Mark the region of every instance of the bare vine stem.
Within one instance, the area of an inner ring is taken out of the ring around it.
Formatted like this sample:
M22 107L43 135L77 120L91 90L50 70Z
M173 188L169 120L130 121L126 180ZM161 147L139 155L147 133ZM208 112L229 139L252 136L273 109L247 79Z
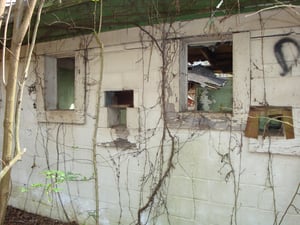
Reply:
M286 216L289 209L289 208L293 206L293 203L297 196L298 195L300 195L299 190L300 192L300 182L299 182L295 192L292 197L290 202L288 206L284 212L278 224L279 225L281 225L285 217Z
M162 188L164 183L169 176L171 172L172 168L174 168L173 161L175 153L176 148L175 147L175 138L172 134L168 127L167 118L167 111L166 102L167 100L166 89L168 70L170 64L168 54L170 54L168 47L168 36L173 25L169 24L169 29L165 29L166 24L164 23L162 28L162 32L161 45L159 42L151 33L142 27L138 26L141 30L141 31L145 32L154 43L158 49L161 55L162 62L161 73L161 102L163 124L163 128L159 150L160 152L160 159L163 164L164 160L165 143L167 139L167 135L171 141L171 145L170 154L167 161L167 166L164 171L160 171L159 176L159 180L155 185L153 190L152 190L147 202L138 210L138 218L137 225L141 225L141 221L142 213L149 208L151 209L155 201L155 197L160 194L159 193Z
M93 136L92 140L93 144L92 150L93 149L92 153L93 163L94 176L95 182L94 181L95 201L95 216L96 224L99 225L99 213L100 209L99 200L99 181L98 177L97 156L97 143L98 127L100 115L100 107L101 91L103 75L103 70L104 60L103 56L104 46L99 36L101 31L102 21L102 15L103 1L101 0L100 3L99 24L98 32L97 34L94 27L93 36L94 36L96 41L99 46L100 51L99 56L100 57L99 62L100 67L99 78L96 93L95 119ZM94 13L95 13L96 16L96 10Z
M57 128L56 139L56 151L57 155L56 164L56 170L59 171L60 154L59 149L59 144L58 139L59 141L59 136L60 130L63 125L63 123L60 123ZM64 214L68 222L72 222L71 221L67 212L63 203L60 192L58 192L57 195ZM55 185L57 189L57 182L56 184L57 178L57 174L54 181L51 178L51 183L52 181Z
M295 12L298 16L300 13L295 10L294 9L295 8L300 8L300 6L293 5L289 4L281 4L279 5L272 6L270 7L264 8L255 12L256 13L250 13L252 14L245 15L245 17L249 17L254 15L259 14L262 12L269 10L281 8L288 8L293 9L294 13Z

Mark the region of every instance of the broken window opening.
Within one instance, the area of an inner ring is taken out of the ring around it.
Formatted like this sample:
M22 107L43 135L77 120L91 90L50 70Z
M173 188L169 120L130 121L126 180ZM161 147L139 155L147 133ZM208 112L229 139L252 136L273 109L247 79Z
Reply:
M75 57L58 58L47 56L45 58L45 109L48 110L75 110Z
M228 42L219 42L208 45L202 44L192 45L188 45L187 50L187 72L188 76L187 83L187 109L192 111L215 112L232 112L233 97L232 88L233 73L232 66L232 41Z
M115 127L127 127L127 109L128 107L132 108L134 105L134 95L133 90L124 90L122 91L106 91L105 94L105 106L108 107L108 127L114 128Z
M266 107L264 106L260 107L258 106L256 107L250 107L247 123L245 131L245 136L251 138L257 138L260 136L264 138L267 137L284 137L287 139L294 139L294 129L293 124L292 107L282 107L270 106Z

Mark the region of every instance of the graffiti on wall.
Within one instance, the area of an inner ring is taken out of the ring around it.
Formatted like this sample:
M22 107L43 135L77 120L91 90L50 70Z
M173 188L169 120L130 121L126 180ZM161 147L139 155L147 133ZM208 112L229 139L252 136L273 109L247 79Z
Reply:
M282 69L282 71L279 75L283 76L287 75L291 70L297 63L297 62L300 57L300 47L297 41L291 38L287 37L285 37L276 42L274 46L274 53L278 63ZM286 51L292 52L292 59L290 59L290 55L289 57L287 54L291 55Z

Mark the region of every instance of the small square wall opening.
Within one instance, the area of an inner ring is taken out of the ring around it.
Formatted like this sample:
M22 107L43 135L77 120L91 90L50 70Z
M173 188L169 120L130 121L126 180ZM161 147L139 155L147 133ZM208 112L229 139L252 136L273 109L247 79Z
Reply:
M124 90L120 91L106 91L105 94L105 106L108 107L115 107L119 108L121 107L125 108L129 107L133 107L134 98L133 97L133 90Z
M134 100L133 96L134 96L133 90L124 90L120 91L106 91L105 94L105 105L108 109L108 120L107 118L108 123L108 127L114 128L115 127L127 127L127 109L128 107L132 108L134 105Z

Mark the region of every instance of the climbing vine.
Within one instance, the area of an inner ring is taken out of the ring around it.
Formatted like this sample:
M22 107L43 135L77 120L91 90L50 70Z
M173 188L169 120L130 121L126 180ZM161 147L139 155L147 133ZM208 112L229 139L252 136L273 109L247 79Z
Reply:
M86 105L85 112L93 125L91 146L77 146L74 135L77 125L63 123L54 125L48 122L38 125L35 142L36 148L32 158L31 173L27 181L32 183L30 178L41 166L36 163L36 157L45 157L46 163L42 169L46 171L46 182L24 187L28 198L30 197L29 190L40 188L44 189L37 208L41 207L46 204L43 198L51 195L51 213L55 206L63 209L64 217L70 221L72 216L76 218L78 209L74 206L80 204L71 197L84 193L80 186L84 181L93 187L94 195L93 207L85 212L89 223L91 218L96 224L100 224L105 216L105 210L108 204L104 206L100 204L108 200L101 193L106 187L101 182L102 176L107 178L106 183L113 182L117 190L113 195L109 197L118 199L114 203L118 208L115 216L118 224L123 224L127 208L132 224L140 225L149 224L158 224L162 216L166 220L165 224L173 225L171 217L175 215L169 202L170 195L169 190L173 172L179 168L190 178L192 188L193 222L203 218L197 218L197 205L202 199L196 198L200 191L195 186L196 181L206 182L209 178L203 179L195 179L199 175L194 170L198 165L193 165L192 171L185 169L180 160L187 143L196 142L204 135L210 142L208 147L199 145L197 151L201 154L205 151L209 151L206 160L210 160L211 154L216 153L219 167L210 169L218 172L223 177L221 181L230 186L233 199L230 212L228 216L230 225L241 225L239 218L239 211L242 206L241 191L241 178L246 169L244 168L246 143L243 134L243 124L237 128L231 116L224 116L228 125L217 131L213 135L226 133L229 139L217 142L215 137L210 136L212 130L201 128L210 119L203 114L197 125L187 129L185 139L181 138L183 119L183 114L179 114L174 117L180 125L174 128L170 121L170 113L174 113L172 108L174 83L178 81L180 71L176 70L180 48L179 37L180 29L175 29L173 17L161 18L154 2L148 12L154 13L149 16L150 26L137 26L139 30L143 72L142 102L139 106L138 115L139 128L135 138L136 143L123 142L114 139L114 132L110 129L111 141L102 140L101 128L99 124L103 116L101 109L103 98L102 78L106 75L103 70L105 57L104 46L100 37L101 27L101 21L98 30L94 29L92 36L81 37L80 50L83 50L86 96L87 104L95 100L94 111L93 115L88 114ZM298 215L300 210L296 203L296 199L299 195L299 184L280 218L277 206L277 198L274 185L273 156L270 150L268 154L266 187L271 189L273 202L274 224L278 225L282 224L289 210L294 210ZM158 85L158 96L154 104L150 106L146 104L146 87L151 81L151 71L154 59L158 55L160 63ZM84 165L93 171L82 179L78 179L76 173L68 173L80 165ZM212 31L216 11L214 6L212 15L203 31L207 40ZM140 172L134 180L135 188L132 192L131 182L133 174L128 165L134 161ZM92 57L99 58L98 64L100 69L96 75L90 70ZM35 94L34 85L40 85L41 74L35 71L36 79L29 89L29 95ZM157 110L160 114L155 122L149 120L148 116L153 109ZM264 99L266 104L266 91L265 76L263 73ZM100 55L92 56L88 53L96 48ZM65 183L67 193L63 193L62 189L57 187ZM105 174L108 171L112 171L112 178ZM83 29L71 24L72 29ZM72 210L66 210L66 201ZM188 114L189 118L195 116L194 112ZM134 205L134 198L138 199L138 205ZM74 195L74 186L78 186ZM150 122L155 124L148 128ZM90 96L92 91L96 96ZM117 132L127 132L121 129ZM189 150L183 154L190 154ZM54 152L56 157L53 163ZM92 40L96 43L93 47ZM106 165L107 171L103 171ZM196 157L195 162L199 163ZM134 191L138 192L137 197ZM271 138L269 145L271 147Z

